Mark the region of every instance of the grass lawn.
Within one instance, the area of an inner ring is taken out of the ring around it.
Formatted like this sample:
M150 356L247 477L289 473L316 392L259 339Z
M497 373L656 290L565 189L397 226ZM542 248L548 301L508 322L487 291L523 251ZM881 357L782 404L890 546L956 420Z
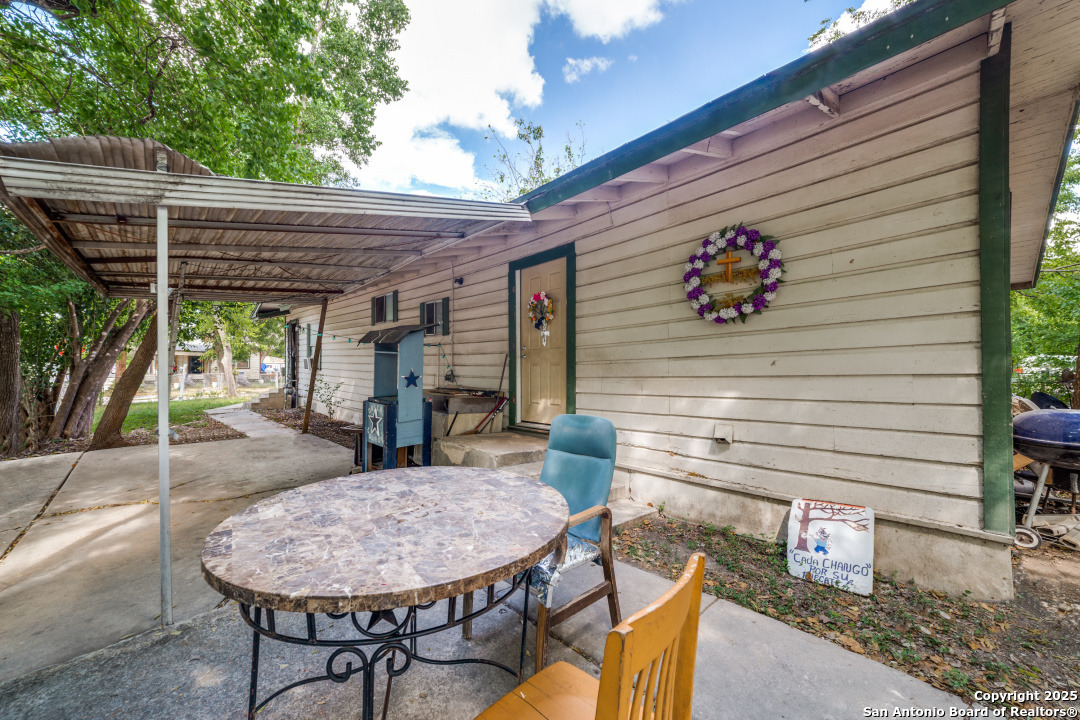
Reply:
M205 410L238 403L246 399L242 397L216 397L184 400L175 400L170 403L170 426L181 425L200 419ZM158 406L156 402L132 403L123 424L121 432L126 433L138 428L157 428ZM104 409L104 405L95 409L94 424L95 429Z

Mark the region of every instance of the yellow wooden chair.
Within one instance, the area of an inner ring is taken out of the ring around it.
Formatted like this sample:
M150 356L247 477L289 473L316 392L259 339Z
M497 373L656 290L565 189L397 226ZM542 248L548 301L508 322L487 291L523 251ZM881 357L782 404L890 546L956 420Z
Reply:
M506 695L481 714L476 720L690 720L704 563L704 554L698 553L691 557L682 576L672 589L655 602L618 625L608 634L600 680L565 662L558 662L544 669Z

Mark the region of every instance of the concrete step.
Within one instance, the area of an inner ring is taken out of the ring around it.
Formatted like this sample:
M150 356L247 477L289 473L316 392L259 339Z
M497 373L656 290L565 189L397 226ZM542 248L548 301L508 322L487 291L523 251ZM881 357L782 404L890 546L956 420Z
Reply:
M284 398L284 388L278 388L278 389L267 391L260 394L255 400L247 401L243 402L243 408L248 410L271 409L278 409L283 406Z
M546 438L533 437L517 433L503 432L499 433L442 437L433 440L432 457L432 464L488 468L494 469L533 463L541 462L546 452L547 442Z

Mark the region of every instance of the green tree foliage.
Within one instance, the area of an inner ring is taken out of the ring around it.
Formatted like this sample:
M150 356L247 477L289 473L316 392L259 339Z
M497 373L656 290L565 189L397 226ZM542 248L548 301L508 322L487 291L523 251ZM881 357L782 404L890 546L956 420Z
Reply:
M0 56L6 69L0 76L0 134L12 140L35 140L72 135L100 134L154 138L203 163L219 174L293 182L326 183L348 181L339 156L361 165L377 145L371 133L376 105L400 98L406 87L390 54L397 48L396 36L409 20L402 0L290 0L286 2L256 2L252 0L74 0L67 2L40 0L35 3L0 3Z
M0 307L17 311L21 319L20 366L24 387L33 392L50 387L61 369L67 366L65 355L70 356L68 300L84 303L93 299L92 288L76 278L45 249L23 254L0 254ZM37 240L7 209L0 209L0 253L37 247Z
M481 189L480 194L487 199L499 201L513 200L575 168L583 162L585 155L584 128L582 122L577 124L578 134L576 138L568 131L562 147L555 154L548 155L543 145L544 133L542 126L520 118L515 118L517 130L515 142L508 147L490 125L485 139L494 141L497 145L493 156L495 167L487 167L494 183Z
M1037 287L1031 290L1014 291L1011 295L1013 361L1015 367L1047 368L1033 375L1017 376L1014 389L1019 394L1028 395L1036 389L1059 395L1066 394L1067 386L1061 379L1071 377L1077 367L1080 350L1080 153L1075 152L1070 155L1055 211L1055 217L1049 234Z
M915 0L889 0L888 6L882 8L864 10L854 7L847 8L846 13L852 22L850 27L839 19L828 18L822 21L820 29L808 38L811 48L816 48L833 42L852 30L862 27L914 1Z

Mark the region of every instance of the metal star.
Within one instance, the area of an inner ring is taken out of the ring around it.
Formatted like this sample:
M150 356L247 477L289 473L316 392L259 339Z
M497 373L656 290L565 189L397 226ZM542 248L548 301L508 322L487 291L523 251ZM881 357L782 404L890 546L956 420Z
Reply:
M382 431L380 425L383 419L383 418L375 407L370 407L368 413L368 419L374 436L381 438L382 436Z
M366 629L369 631L381 621L385 620L396 627L398 623L396 619L396 615L394 610L379 610L371 612Z
M417 376L411 368L409 375L402 376L406 383L405 387L418 387L417 383L421 376Z

